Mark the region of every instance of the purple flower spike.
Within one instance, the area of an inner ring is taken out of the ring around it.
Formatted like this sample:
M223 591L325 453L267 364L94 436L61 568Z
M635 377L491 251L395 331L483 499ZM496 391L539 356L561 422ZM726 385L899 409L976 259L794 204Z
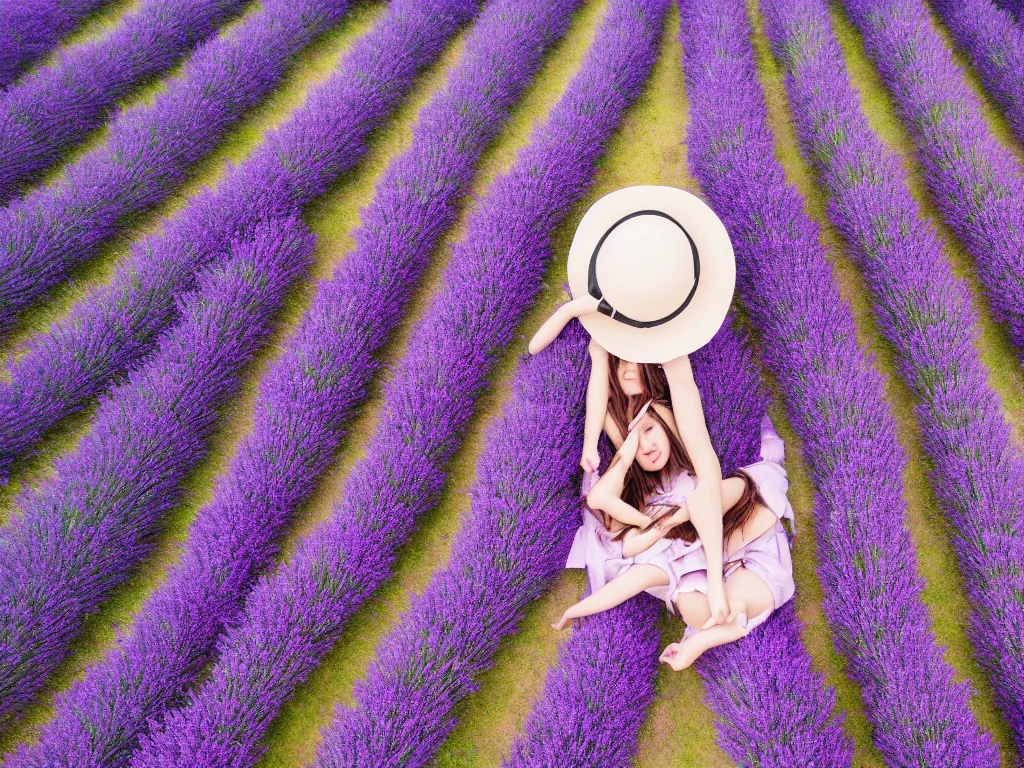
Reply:
M549 674L543 694L526 721L524 733L515 743L507 768L560 768L564 765L625 765L635 749L636 737L651 698L660 640L655 621L660 604L643 599L584 620L560 650L558 663ZM852 763L852 741L842 732L842 715L833 716L835 694L811 668L811 659L801 641L791 602L743 640L709 651L695 665L705 682L705 702L719 718L719 744L739 766L844 768ZM758 460L761 422L768 404L755 362L738 329L729 317L712 341L691 356L708 427L725 473Z
M99 248L137 215L162 201L181 184L190 165L207 154L248 109L261 101L280 81L296 54L316 37L338 23L349 5L349 0L262 0L260 10L224 35L201 45L151 106L140 105L125 112L112 123L108 140L70 165L61 180L17 200L0 212L0 335L10 329L17 316L67 278L71 269L93 257Z
M579 465L587 368L587 333L575 322L541 355L522 359L503 417L490 429L471 496L471 507L454 541L449 567L434 576L422 596L415 597L401 624L384 639L366 680L357 683L354 693L358 708L340 708L337 719L325 732L314 767L400 765L414 768L427 764L456 723L451 713L456 704L476 688L474 676L488 667L502 640L516 631L529 602L540 596L553 576L562 569L578 521Z
M996 140L983 120L979 99L971 92L942 37L931 27L928 11L920 0L844 0L843 4L863 37L865 50L875 64L917 148L927 186L941 214L974 259L977 275L996 319L1005 326L1019 354L1024 361L1024 170L1011 151ZM1022 93L1020 65L1019 46L993 51L993 56L1007 58L1006 78L997 84L1000 69L984 62L979 70L998 100L1005 101ZM965 9L965 13L983 13L980 7L976 10Z
M89 14L107 4L110 0L14 0L0 4L0 88L4 88L18 77L20 72L45 55L56 46L60 39L69 33Z
M116 104L142 82L165 71L241 9L248 0L147 0L105 36L96 41L83 43L64 52L56 63L33 73L0 95L0 204L8 202L20 186L59 159L62 153L86 137L87 133L103 124Z
M996 0L996 6L1010 13L1018 24L1024 23L1024 0Z
M158 716L194 683L212 658L217 635L241 610L243 598L255 579L275 561L280 534L326 470L379 365L373 357L398 326L417 283L443 233L455 222L459 197L468 191L480 153L508 118L509 110L539 69L545 51L568 26L576 2L537 2L532 9L518 0L507 0L490 5L471 34L444 91L425 108L414 130L412 145L385 173L373 202L362 212L362 225L355 233L357 247L339 265L332 280L321 284L311 307L261 382L251 433L243 439L227 475L216 482L212 502L197 512L181 561L142 608L128 634L57 701L55 721L44 727L39 742L9 759L7 768L55 766L123 768L150 718ZM400 15L379 21L382 34Z
M805 215L800 194L786 183L769 126L763 92L758 81L745 4L738 1L713 4L681 3L683 66L691 108L688 157L702 189L729 231L737 255L737 290L762 340L762 358L779 383L791 422L803 442L817 493L815 508L820 580L824 593L823 608L853 678L860 685L876 746L891 766L996 766L1000 759L990 734L980 729L969 707L970 681L956 682L936 642L921 595L922 584L906 525L902 475L906 464L879 374L857 341L852 313L840 295L814 223Z
M657 21L653 14L636 11L631 26L611 30L592 50L546 122L538 127L510 171L497 178L469 220L467 237L454 248L443 285L415 329L404 358L385 388L383 415L362 459L353 469L343 497L329 520L300 542L294 555L271 576L260 579L249 595L243 613L218 640L218 658L207 681L191 695L187 707L169 712L160 727L142 740L131 761L132 768L180 766L248 768L263 754L262 737L283 703L330 649L354 610L387 579L399 545L411 534L418 516L436 504L445 483L445 465L458 446L493 363L540 289L549 253L550 232L585 193L605 144L646 78L655 50L635 52L638 36L627 31Z
M31 341L27 352L11 363L11 385L0 382L0 481L4 481L11 464L62 418L80 409L112 380L148 353L156 334L173 322L177 314L175 296L193 286L197 269L221 257L232 238L243 237L264 219L278 217L310 202L367 153L367 137L399 103L422 68L435 60L457 27L477 12L476 0L463 0L443 8L439 20L424 19L415 2L392 3L388 25L377 26L347 53L335 74L311 91L305 104L240 166L230 171L216 191L203 190L160 232L133 244L131 256L112 282L77 303L67 318Z
M1024 749L1024 582L1024 466L975 347L978 329L967 286L953 276L934 228L926 225L910 191L902 164L872 132L847 75L825 0L762 0L767 32L781 61L802 147L830 194L829 217L848 242L875 299L880 329L897 351L902 377L921 401L916 410L938 497L951 522L952 539L973 608L967 624L980 665L991 677L997 700L1011 725L1019 747Z
M155 355L101 402L92 429L75 452L56 461L55 476L20 501L21 514L0 531L0 718L6 720L26 703L64 657L84 618L151 551L161 518L178 502L182 477L205 455L205 439L216 425L217 410L236 390L241 369L270 334L272 318L288 289L311 263L314 237L293 217L260 227L250 240L235 243L226 265L201 276L198 290L182 298L183 323L162 338Z

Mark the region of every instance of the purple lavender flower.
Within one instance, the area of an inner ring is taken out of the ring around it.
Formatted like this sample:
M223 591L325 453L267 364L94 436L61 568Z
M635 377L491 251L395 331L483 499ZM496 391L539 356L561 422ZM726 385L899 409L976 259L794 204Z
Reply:
M890 765L997 766L998 753L990 735L980 729L969 709L970 682L956 682L937 645L920 594L922 583L905 521L902 475L907 460L896 439L894 422L884 397L881 377L857 342L852 314L839 294L815 225L805 214L798 191L785 183L783 170L776 160L763 93L757 79L745 5L737 0L731 3L701 4L681 3L683 66L691 108L689 158L702 189L730 232L737 256L737 287L751 321L760 333L762 358L780 384L791 422L804 443L809 467L816 482L816 529L824 609L853 678L860 684L876 745Z
M496 355L511 339L517 324L539 291L548 254L550 232L584 194L605 143L645 79L653 55L633 50L639 37L627 32L657 20L636 10L630 27L610 28L601 36L547 121L539 127L511 170L497 179L470 219L466 238L454 248L443 285L414 332L406 354L385 389L384 412L364 458L354 468L343 497L330 520L300 542L294 556L269 577L260 580L247 599L244 613L218 641L218 658L207 681L191 695L187 708L169 712L159 729L143 739L132 766L250 766L262 752L261 737L282 704L330 648L353 611L387 578L398 546L411 532L417 515L435 504L444 485L446 463L456 448Z
M1024 141L1024 32L1009 11L1001 9L990 0L964 0L955 3L948 0L936 0L934 4L957 44L965 50L988 91L1001 106L1009 121L1013 131L1020 140Z
M1001 8L1011 14L1018 24L1024 22L1024 0L996 0L997 7Z
M150 717L157 716L194 682L213 655L215 637L240 610L243 596L258 575L274 562L279 535L329 465L379 363L372 357L398 325L417 282L444 231L455 221L457 197L467 191L479 154L507 118L509 109L537 71L547 48L566 29L576 2L504 0L490 5L474 29L444 91L423 110L410 149L390 165L354 236L358 247L339 264L333 279L321 285L312 305L282 354L262 380L251 433L244 438L227 474L215 486L212 503L198 511L181 561L140 611L129 634L58 701L55 720L44 728L39 742L8 759L8 768L63 765L113 768L125 765ZM382 31L395 19L387 16L379 24Z
M21 71L46 54L87 15L107 4L110 0L11 0L0 5L0 88L4 88L16 79Z
M506 765L510 768L559 768L564 765L625 765L635 749L636 734L651 698L660 639L654 620L658 607L631 601L617 610L585 619L560 650L558 664L550 671L542 697L531 713ZM802 642L791 602L741 641L710 650L695 664L708 692L704 700L719 718L719 743L738 765L787 768L798 766L849 766L852 759L852 741L841 731L842 715L833 717L835 694L811 668L811 660ZM759 433L768 400L758 370L739 328L728 318L713 340L691 356L709 430L725 473L759 459Z
M832 30L828 8L823 0L763 0L767 32L786 72L786 84L804 152L819 170L823 184L832 196L827 213L848 242L875 298L880 330L897 350L902 377L921 401L916 410L938 498L952 522L953 543L975 611L969 617L969 631L980 663L992 679L998 701L1012 727L1019 746L1024 748L1024 610L1019 596L1024 593L1024 469L995 393L991 389L976 349L977 323L966 284L953 276L936 232L924 220L911 194L902 165L871 130L846 73L842 52Z
M71 268L94 256L99 246L121 230L131 217L165 199L182 181L187 167L211 150L226 130L275 87L298 51L341 19L350 0L263 0L260 10L228 33L199 47L178 75L150 106L140 105L113 121L108 141L70 165L62 181L35 191L0 212L0 334L9 329L17 315L66 278Z
M79 302L66 319L32 341L28 351L11 363L11 385L0 383L0 481L4 481L10 464L61 418L80 409L111 380L146 355L156 334L176 318L175 296L193 286L197 269L222 257L233 237L244 236L261 221L284 215L320 195L330 182L364 156L368 134L396 107L422 67L435 60L457 26L467 20L478 6L474 0L463 0L435 20L425 19L414 4L397 4L387 17L393 21L363 37L342 61L337 72L311 91L306 103L243 164L230 172L216 191L202 191L158 234L146 237L133 246L131 257L111 283Z
M127 16L115 29L97 41L83 43L64 52L56 63L29 75L16 85L0 93L0 204L9 201L19 186L56 161L61 154L103 123L117 103L143 81L168 69L198 43L213 34L219 25L236 13L248 0L149 0Z
M978 277L996 319L1006 326L1013 343L1024 360L1024 170L1011 152L994 138L983 119L978 99L967 86L944 41L931 26L928 12L920 0L844 0L844 5L863 36L865 51L873 60L915 142L927 185L941 214L974 259ZM1019 94L1020 72L1009 72L1008 77L1016 77ZM1007 62L1013 62L1013 51L1006 50ZM989 77L996 71L986 68Z
M200 277L200 288L182 299L183 323L162 338L156 354L101 402L92 429L75 452L55 462L56 476L21 498L21 514L0 532L0 718L7 719L25 704L63 658L84 617L150 551L162 516L178 502L180 479L205 453L204 441L216 422L218 407L236 390L241 369L270 334L272 317L288 289L310 264L314 239L296 218L273 222L255 231L251 240L236 243L227 264Z

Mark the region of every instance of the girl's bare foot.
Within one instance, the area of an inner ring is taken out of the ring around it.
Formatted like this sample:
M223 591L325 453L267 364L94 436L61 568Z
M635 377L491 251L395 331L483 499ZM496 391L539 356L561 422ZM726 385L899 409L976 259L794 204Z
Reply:
M670 643L660 656L658 661L668 664L673 670L678 671L689 667L705 650L700 643L696 642L695 636L678 643Z
M568 616L567 613L563 613L559 620L551 625L553 629L561 631L574 624L577 620L576 618Z

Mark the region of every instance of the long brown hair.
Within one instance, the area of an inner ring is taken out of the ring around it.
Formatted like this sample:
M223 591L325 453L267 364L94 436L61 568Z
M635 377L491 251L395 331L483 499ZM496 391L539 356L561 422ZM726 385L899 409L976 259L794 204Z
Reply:
M642 391L639 395L631 397L624 392L618 378L618 370L622 361L620 357L609 353L609 399L607 411L624 439L631 418L630 409L635 413L638 406L650 399L667 402L669 398L668 382L663 369L659 365L638 363L638 381Z
M739 500L726 511L722 522L723 528L722 537L724 543L732 533L746 525L756 511L757 507L765 502L751 476L740 468L727 475L727 478L738 477L744 481L744 490ZM663 537L673 539L678 538L690 543L694 542L698 537L697 530L689 520L672 527ZM654 518L655 524L664 517L672 514L680 507L665 505ZM627 531L621 531L618 536L624 536Z

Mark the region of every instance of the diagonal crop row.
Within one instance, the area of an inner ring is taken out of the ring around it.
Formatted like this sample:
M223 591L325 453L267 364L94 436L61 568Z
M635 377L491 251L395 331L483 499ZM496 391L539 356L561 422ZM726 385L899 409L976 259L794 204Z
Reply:
M60 39L67 34L90 13L109 3L109 0L18 0L0 5L0 90L16 79L21 71L45 55L56 46Z
M842 730L843 714L834 714L835 690L825 686L822 674L813 672L811 658L802 642L800 625L791 600L743 640L716 648L702 655L695 666L704 681L706 702L717 717L718 743L738 765L769 767L846 768L852 764L852 741ZM694 372L709 428L725 472L759 460L762 421L767 411L769 398L746 333L735 322L728 322L710 343L693 354Z
M419 70L434 61L458 25L474 14L476 5L464 0L433 21L412 2L397 3L386 17L388 21L360 40L342 60L334 74L312 90L305 104L299 109L213 191L203 190L161 232L134 243L131 254L112 282L77 303L68 317L32 341L28 350L10 364L11 384L0 383L0 481L4 480L13 461L32 447L51 426L78 409L147 353L157 333L173 321L177 313L175 296L193 286L197 269L222 255L232 238L245 235L262 220L282 215L322 194L330 183L365 155L367 137L399 103Z
M540 700L534 706L524 725L525 731L513 744L511 756L502 765L508 768L563 768L567 766L629 766L637 748L638 734L655 696L654 683L657 671L660 638L658 616L663 603L644 594L610 610L586 618L561 647L557 662L548 673Z
M835 691L824 686L822 675L811 672L811 660L803 645L791 602L743 640L704 653L696 666L705 683L705 701L718 717L719 744L738 765L788 768L795 766L846 768L852 761L852 743L842 730L842 715L833 716ZM560 650L558 664L549 674L542 697L532 711L506 765L516 768L554 768L561 765L626 765L649 699L643 695L653 682L653 667L641 683L641 653L659 641L655 625L641 626L641 617L653 623L653 615L639 607L598 622L584 621ZM758 440L768 401L756 364L739 328L729 317L712 340L691 356L708 428L725 473L759 459ZM574 760L560 762L566 748L573 750Z
M843 4L863 37L865 50L877 68L915 142L927 185L940 212L974 260L980 282L996 319L1006 326L1012 342L1024 360L1024 170L1009 149L999 144L985 123L977 97L970 91L946 44L930 24L929 14L920 0L843 0Z
M1001 9L990 0L962 0L958 3L947 0L935 0L933 4L958 45L966 52L987 90L1001 107L1018 139L1024 141L1024 40L1024 27L1017 24L1009 11Z
M107 141L68 166L62 179L13 202L0 212L0 334L10 329L17 316L67 277L71 269L95 255L101 245L117 233L137 214L165 199L183 181L186 168L206 154L247 109L258 103L278 84L297 53L319 35L338 23L349 6L349 0L262 0L260 9L227 33L200 46L153 104L130 109L112 123Z
M511 106L535 74L548 47L565 31L576 3L572 0L504 0L488 5L466 43L465 51L445 88L421 113L410 148L390 165L355 234L357 248L340 263L332 279L320 285L312 305L282 353L261 381L251 433L242 441L228 473L215 487L212 503L197 512L182 559L140 611L129 633L67 693L58 696L55 721L44 727L39 742L8 759L7 768L60 765L124 767L148 721L176 701L212 659L216 637L241 608L243 597L259 574L273 563L282 531L331 464L339 444L380 363L373 358L396 329L436 245L456 217L458 196L466 193L479 155L507 118Z
M252 239L235 243L226 265L201 276L198 290L182 298L183 323L161 338L157 353L101 402L93 427L73 453L56 461L56 475L20 500L21 513L0 535L0 718L8 719L25 704L60 662L83 620L152 548L161 519L178 501L180 481L205 453L205 440L216 423L218 409L237 388L241 369L270 334L272 317L289 288L311 262L314 238L295 217L271 222L254 232Z
M938 498L951 520L952 540L974 610L968 619L970 636L982 668L991 676L995 692L1020 747L1024 748L1024 527L1024 467L975 346L979 333L967 286L952 274L936 231L925 223L910 191L903 166L871 130L846 72L842 53L824 0L762 0L768 36L786 71L785 79L801 144L831 196L827 214L846 239L874 297L881 331L897 350L902 377L920 400L916 410Z
M497 179L470 218L466 238L455 246L442 284L413 333L407 351L385 389L381 420L330 519L301 541L294 555L272 575L261 579L249 594L243 613L218 640L218 659L185 708L169 712L158 730L143 738L131 766L251 766L262 752L261 739L282 705L332 646L354 610L387 579L399 545L410 535L418 516L436 504L444 485L446 464L458 446L497 355L508 342L541 287L553 229L584 194L605 143L646 76L643 57L621 57L618 52L637 41L637 35L611 28L597 41L546 122L538 127L510 170ZM620 62L621 71L609 71L606 61Z
M128 15L114 30L98 40L87 42L63 52L57 63L34 72L0 94L0 204L7 203L14 195L18 187L52 164L67 150L104 122L116 104L142 82L168 69L237 12L248 0L150 0Z
M356 707L341 709L325 732L315 765L319 768L372 765L401 765L413 768L427 764L454 726L453 708L476 688L474 677L489 666L502 641L515 631L529 603L541 595L553 576L562 569L578 520L579 457L585 376L578 361L585 357L585 332L575 323L563 343L551 351L551 362L524 362L505 415L489 434L471 494L471 508L454 541L447 568L434 576L422 595L414 600L399 626L381 641L378 657L353 692ZM586 63L569 88L599 103L611 95L607 84L616 83L620 91L635 97L657 57L667 0L621 0L610 4Z
M745 5L739 1L705 6L680 2L684 76L691 105L689 155L694 175L731 234L737 257L737 291L762 339L763 360L779 383L792 424L803 442L816 490L815 514L823 608L854 679L860 684L876 746L891 766L940 765L995 766L1000 757L989 733L981 730L969 708L970 681L957 682L931 631L912 543L906 526L902 476L906 462L879 374L858 342L852 313L840 295L815 224L805 215L800 194L786 183L768 123L763 92L757 78Z
M474 677L489 666L503 639L515 632L529 603L541 596L551 579L562 568L578 519L579 478L578 453L581 449L587 333L575 323L541 355L521 360L503 416L488 432L468 510L452 543L449 567L434 575L423 594L414 598L402 621L382 642L366 679L357 683L353 694L358 708L340 708L336 719L324 732L314 767L401 765L410 768L426 765L455 725L453 706L476 688ZM667 3L645 0L648 6Z

